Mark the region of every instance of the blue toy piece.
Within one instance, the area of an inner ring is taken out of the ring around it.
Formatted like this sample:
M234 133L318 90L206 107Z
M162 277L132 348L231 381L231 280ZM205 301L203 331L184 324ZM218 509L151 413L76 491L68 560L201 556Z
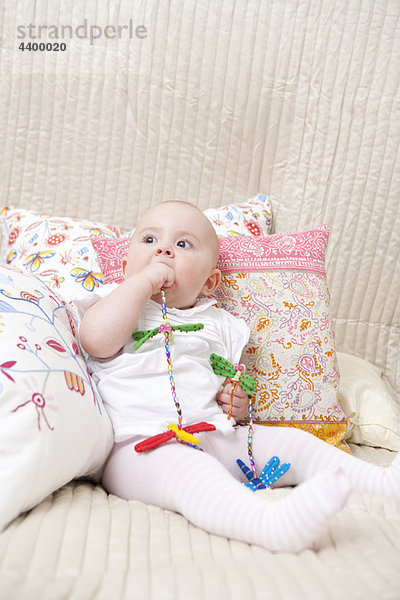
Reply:
M290 469L290 463L284 463L280 464L280 459L274 455L266 464L260 473L260 477L256 477L255 473L240 459L237 460L237 464L245 475L248 480L248 482L244 484L253 491L261 489L265 489L270 487Z

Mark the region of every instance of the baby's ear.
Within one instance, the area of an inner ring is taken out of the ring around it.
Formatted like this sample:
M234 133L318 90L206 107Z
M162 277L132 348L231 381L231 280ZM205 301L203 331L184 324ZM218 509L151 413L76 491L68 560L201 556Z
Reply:
M201 291L202 295L208 296L212 294L219 286L221 281L221 271L215 267L211 272L204 285Z

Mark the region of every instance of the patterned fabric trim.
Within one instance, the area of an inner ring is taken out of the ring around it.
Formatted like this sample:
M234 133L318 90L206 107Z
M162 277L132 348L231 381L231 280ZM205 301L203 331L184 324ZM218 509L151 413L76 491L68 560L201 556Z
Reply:
M282 270L304 270L316 272L326 275L324 257L329 235L329 231L327 225L322 225L312 230L296 233L282 233L258 238L244 236L220 239L220 257L218 265L222 272Z

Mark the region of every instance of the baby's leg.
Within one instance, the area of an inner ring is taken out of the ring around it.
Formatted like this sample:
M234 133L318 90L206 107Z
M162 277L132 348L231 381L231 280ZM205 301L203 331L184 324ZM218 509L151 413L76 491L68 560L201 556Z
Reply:
M349 490L348 482L341 473L324 473L298 487L282 500L271 502L253 493L232 476L219 461L206 453L173 442L143 454L135 453L132 442L115 445L104 471L103 482L108 491L124 498L138 500L181 513L195 525L215 534L242 541L257 544L273 551L283 551L296 552L314 545L328 517L342 507Z
M313 477L319 473L340 469L346 476L353 490L392 496L400 499L400 457L399 453L389 467L382 467L369 463L340 450L310 434L298 429L290 427L275 427L256 425L254 429L253 442L253 452L258 473L272 456L278 456L282 462L291 462L291 469L274 485L295 485ZM231 457L242 458L248 465L247 452L247 427L241 427L232 432L236 435L228 434L229 441L224 440L221 433L209 434L206 441L208 451L224 464L235 476L240 476L239 468L231 462L224 462ZM227 444L230 449L227 453Z

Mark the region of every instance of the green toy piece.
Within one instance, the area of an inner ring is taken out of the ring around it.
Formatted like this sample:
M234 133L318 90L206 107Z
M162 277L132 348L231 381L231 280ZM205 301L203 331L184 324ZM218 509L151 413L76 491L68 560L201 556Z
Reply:
M256 380L244 372L244 365L234 364L221 356L214 353L210 355L210 361L215 374L227 377L233 380L238 381L243 390L250 396L253 394L256 386Z
M177 331L188 332L202 330L205 326L201 323L182 325L171 326L167 322L158 327L150 330L143 330L136 332L132 335L132 339L137 342L134 346L135 351L142 346L147 340L166 330L171 331Z

